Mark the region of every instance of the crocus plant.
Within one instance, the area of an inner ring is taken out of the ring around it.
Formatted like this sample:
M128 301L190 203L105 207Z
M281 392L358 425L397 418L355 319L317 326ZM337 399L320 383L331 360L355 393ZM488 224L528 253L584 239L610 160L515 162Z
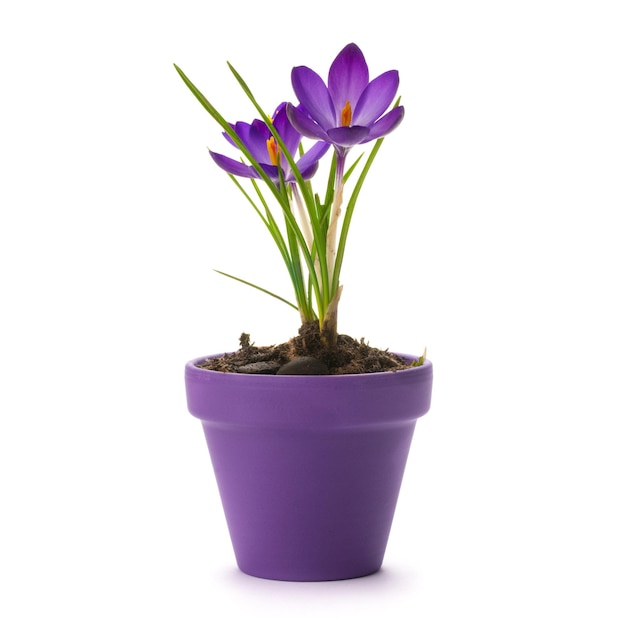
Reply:
M244 80L229 62L229 68L260 116L252 122L229 123L179 68L175 66L182 79L202 105L220 126L231 147L239 151L239 159L209 151L216 164L228 173L264 223L279 251L292 281L296 303L292 303L248 281L220 272L276 297L299 311L302 322L318 322L323 342L332 349L337 343L337 311L342 289L340 276L349 229L357 199L369 170L385 136L395 129L402 121L404 110L395 99L399 84L398 71L390 70L370 81L368 66L360 48L352 42L340 52L330 66L327 83L313 70L305 66L294 67L291 76L292 85L299 104L282 102L269 117ZM315 192L311 180L319 169L319 162L328 152L331 156L324 193ZM355 147L374 141L367 157L361 164L362 152L349 167L348 158ZM344 187L354 173L356 179L344 209ZM251 192L246 191L239 178L251 179ZM277 203L281 212L273 212L268 197ZM315 140L306 150L302 138Z

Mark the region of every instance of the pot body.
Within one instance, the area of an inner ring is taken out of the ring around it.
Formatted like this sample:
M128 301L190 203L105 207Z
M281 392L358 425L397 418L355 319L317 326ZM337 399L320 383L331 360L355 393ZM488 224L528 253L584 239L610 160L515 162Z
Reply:
M238 566L245 573L263 578L298 581L316 581L354 578L373 573L381 567L417 417L429 411L432 386L432 364L427 360L422 366L396 372L327 376L287 376L219 373L195 367L207 357L187 363L185 371L188 410L202 422Z

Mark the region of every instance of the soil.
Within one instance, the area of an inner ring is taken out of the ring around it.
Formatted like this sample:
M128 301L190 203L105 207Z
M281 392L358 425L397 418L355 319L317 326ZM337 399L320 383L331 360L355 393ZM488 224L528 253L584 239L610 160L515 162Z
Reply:
M244 332L240 338L240 349L235 352L199 363L197 367L216 371L255 374L348 374L371 373L407 369L417 364L409 364L399 357L388 351L372 347L363 339L359 341L346 335L339 335L336 349L330 350L323 345L320 336L318 323L306 323L300 329L298 335L285 343L273 346L259 347L250 342L250 336Z

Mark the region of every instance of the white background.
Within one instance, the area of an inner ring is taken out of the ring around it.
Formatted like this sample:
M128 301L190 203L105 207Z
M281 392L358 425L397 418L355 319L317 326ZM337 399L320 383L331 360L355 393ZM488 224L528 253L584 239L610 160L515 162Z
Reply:
M409 12L395 3L317 1L312 3L79 1L25 2L0 9L0 273L0 622L12 626L27 624L375 624L626 624L625 304L626 26L622 1L414 2ZM297 332L298 318L288 307L212 272L213 267L243 275L289 296L287 277L267 235L229 179L211 163L206 147L229 151L219 131L173 71L177 62L231 121L255 116L226 67L227 59L242 73L269 112L279 101L293 99L289 76L292 65L307 64L325 76L333 57L350 40L360 44L374 76L393 67L400 71L405 121L386 141L360 199L347 252L339 330L391 350L420 353L426 345L436 370L432 411L419 421L383 570L370 578L336 583L294 584L258 580L237 572L200 426L186 411L182 367L190 358L236 348L239 334L247 330L258 345L283 341Z

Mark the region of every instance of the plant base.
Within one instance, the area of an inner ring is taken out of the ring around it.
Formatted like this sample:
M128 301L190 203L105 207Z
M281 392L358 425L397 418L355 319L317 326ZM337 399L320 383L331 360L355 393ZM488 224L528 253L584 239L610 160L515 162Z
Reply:
M410 366L403 359L392 353L371 346L362 339L359 341L347 335L338 335L336 348L328 348L322 340L318 322L307 322L300 327L298 335L279 345L259 347L250 342L250 336L244 333L240 337L240 350L206 359L197 366L217 371L239 373L273 373L281 366L297 358L304 357L312 357L325 363L330 374L353 374L374 373L408 368Z

